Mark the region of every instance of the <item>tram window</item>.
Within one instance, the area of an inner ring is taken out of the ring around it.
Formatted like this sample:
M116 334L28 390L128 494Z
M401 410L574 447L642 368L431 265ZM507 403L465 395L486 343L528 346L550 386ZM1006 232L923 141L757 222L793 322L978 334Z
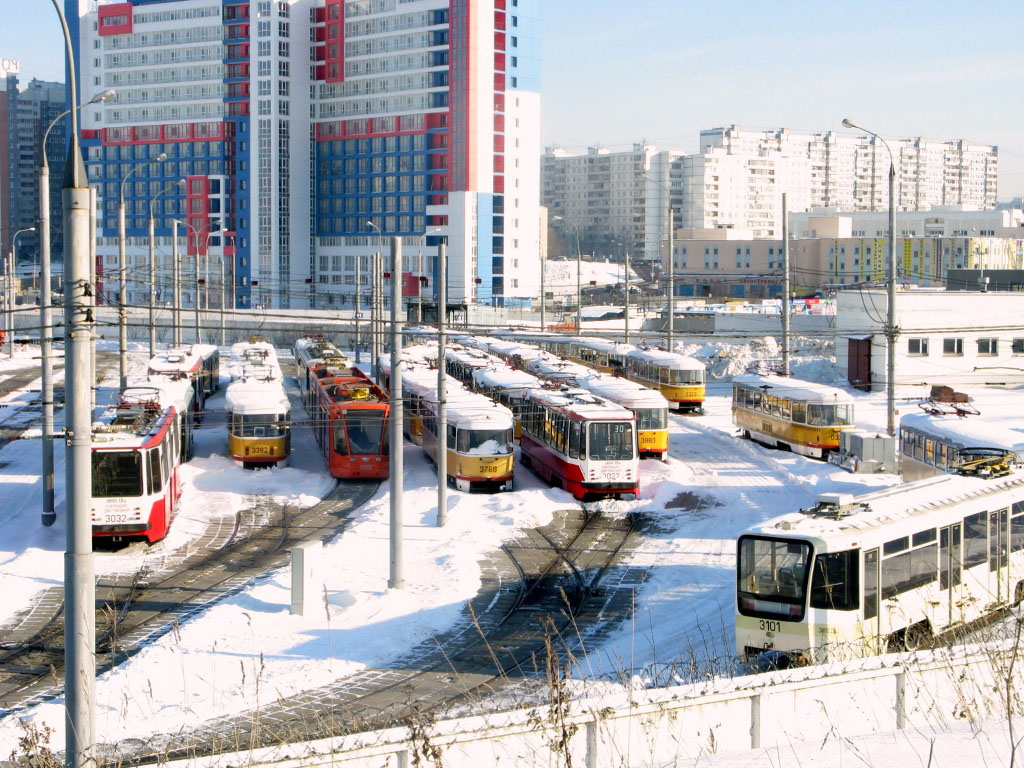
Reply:
M937 441L936 448L936 466L941 469L947 469L947 448L946 444Z
M779 412L782 417L787 420L791 420L791 401L780 397L778 401Z
M870 619L878 616L878 550L874 549L865 553L864 566L865 580L864 589L864 619Z
M375 410L363 410L356 412L350 411L346 414L345 421L350 452L354 455L378 455L381 451L381 444L385 415L383 411Z
M964 556L963 561L964 567L969 568L987 562L988 558L987 535L987 512L981 512L964 518Z
M681 370L677 369L670 372L670 380L672 384L681 385L691 385L700 383L700 370Z
M590 424L589 433L589 459L594 460L628 460L633 458L634 454L633 450L635 442L632 424L620 422L598 422Z
M925 438L924 458L925 462L930 465L935 465L935 441L931 438Z
M448 424L447 426L446 424L447 432L446 444L448 449L455 450L456 446L456 437L457 431L455 426Z
M159 447L149 450L149 470L147 476L147 487L150 493L159 493L162 489L162 479L161 472L160 451Z
M1007 565L1008 559L1008 553L1006 545L1007 517L1008 510L1004 508L1000 510L995 510L990 513L990 534L989 538L990 548L990 571L994 571Z
M583 438L582 422L574 421L570 423L569 438L569 450L568 455L570 458L577 459L585 458L585 446Z
M924 461L924 447L925 439L921 436L919 436L915 441L913 458L918 461Z
M936 529L929 529L914 534L912 538L912 545L916 547L928 543L934 542L936 539Z
M805 596L807 567L811 554L811 547L807 542L742 537L739 544L737 573L738 609L742 615L751 615L758 612L777 613L795 621L802 620Z
M859 609L859 591L858 578L859 550L850 550L843 552L830 553L817 556L814 562L811 586L811 607L849 611Z
M667 410L663 408L650 408L636 410L637 420L637 430L659 430L667 428Z
M337 419L333 421L334 427L334 451L341 455L347 455L349 451L347 437L344 424L342 419Z
M883 559L881 571L882 597L889 598L934 581L937 577L937 559L938 547L935 543Z
M1024 548L1024 514L1020 514L1011 518L1010 525L1010 547L1011 551L1018 551ZM1014 507L1018 506L1015 502Z
M92 455L92 496L99 498L122 497L142 496L142 487L141 454L136 451L95 451Z
M901 537L885 543L883 546L883 554L886 555L894 554L905 550L909 548L909 537Z
M797 423L806 423L807 419L807 408L806 403L800 402L792 402L792 420Z
M465 454L486 456L497 455L506 455L512 452L512 439L510 430L460 429L458 433L458 452Z

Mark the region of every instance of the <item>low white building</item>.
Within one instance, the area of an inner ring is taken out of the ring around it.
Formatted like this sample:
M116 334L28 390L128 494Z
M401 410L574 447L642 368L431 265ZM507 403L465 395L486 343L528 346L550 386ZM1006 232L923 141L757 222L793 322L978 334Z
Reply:
M895 363L895 386L942 384L957 387L1024 384L1024 292L950 292L938 290L897 290L895 321L897 331ZM852 384L866 390L879 391L886 387L887 359L886 325L888 308L888 293L884 289L842 290L837 296L836 333L836 363Z

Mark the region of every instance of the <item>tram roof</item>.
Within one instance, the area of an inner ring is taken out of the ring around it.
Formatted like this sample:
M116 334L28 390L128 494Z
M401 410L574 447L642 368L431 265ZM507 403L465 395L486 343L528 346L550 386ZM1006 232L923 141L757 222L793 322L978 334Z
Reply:
M1024 453L1024 421L1010 417L1005 413L993 413L989 417L983 414L964 416L963 417L950 414L936 415L924 412L905 414L900 421L900 426L908 428L924 435L961 448L992 448Z
M155 388L159 391L160 404L165 407L173 405L178 412L185 413L196 396L190 380L182 378L176 378L159 374L152 374L147 376L133 376L128 379L128 385L122 393L129 393L134 390L138 391Z
M827 549L834 552L861 546L866 549L934 527L950 524L966 516L1009 505L1024 498L1024 470L1016 468L1006 477L985 479L978 476L945 474L856 496L847 496L843 501L866 505L846 516L817 515L796 511L769 520L744 532L753 535L820 539L828 542Z
M528 395L530 399L542 404L558 408L587 419L599 419L634 420L634 413L622 406L599 397L592 393L578 388L563 387L559 389L538 389L530 390Z
M638 360L659 366L677 370L705 370L704 363L693 357L663 350L645 349L637 348L626 355L631 359Z
M501 368L481 369L474 371L472 375L475 383L479 386L486 386L504 389L539 387L543 385L536 377L525 371L502 366Z
M578 386L607 399L629 408L668 408L668 401L660 392L624 378L601 374L594 374L577 380Z
M445 401L446 420L449 424L462 429L512 429L514 422L514 418L511 410L505 406L495 402L481 394L469 391L460 385L457 387L446 388ZM425 393L422 399L431 407L437 408L438 393L436 388Z
M270 380L252 377L237 378L228 385L225 396L227 410L233 413L244 414L277 414L289 412L290 404L279 376Z
M631 352L638 349L635 345L609 341L602 339L586 339L581 345L591 350L612 354L619 354L625 356Z
M750 388L762 389L772 396L818 404L853 404L854 400L850 394L839 388L813 382L776 375L743 374L733 377L733 385L737 384Z
M526 366L528 371L543 378L556 379L578 379L593 375L596 371L581 364L555 357L543 357L529 361Z
M201 368L203 357L197 345L191 345L165 350L152 357L148 363L148 370L158 374L173 375L188 374Z
M170 415L170 409L174 407L169 390L162 387L164 382L147 383L139 381L131 384L119 393L118 402L110 405L94 420L91 428L93 446L102 449L125 449L142 448L165 426ZM155 403L157 410L147 410L143 403ZM158 377L169 383L175 383L165 377ZM183 380L184 385L191 391L191 385Z

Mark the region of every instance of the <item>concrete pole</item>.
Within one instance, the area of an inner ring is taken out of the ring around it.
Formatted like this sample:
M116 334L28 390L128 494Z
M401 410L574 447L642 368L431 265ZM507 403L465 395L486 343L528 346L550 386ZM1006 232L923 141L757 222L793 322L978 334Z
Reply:
M177 237L178 233L178 219L173 219L172 224L172 292L173 296L172 303L173 346L178 347L182 342L181 323L182 319L181 314L180 268Z
M155 357L156 343L155 314L155 239L154 234L155 226L151 202L150 209L150 216L148 222L148 256L149 260L148 269L148 290L149 294L148 303L149 339L149 358Z
M13 269L14 255L12 251L5 257L4 264L5 277L4 292L4 300L6 312L7 342L7 353L9 358L13 360L14 321L13 306L14 306L13 287Z
M437 509L436 526L443 527L447 522L447 437L445 354L446 345L445 332L447 294L446 255L446 244L442 241L438 247L438 341L437 432L438 436L437 469L438 474L437 487Z
M372 257L371 298L371 321L370 325L371 343L371 374L374 381L379 381L379 369L380 341L378 323L380 308L379 296L380 286L380 252L375 252Z
M671 193L666 189L668 197L668 254L669 258L668 271L668 321L666 337L667 351L674 352L674 233L674 216L671 204Z
M226 343L225 310L226 289L225 282L225 262L224 245L222 242L222 248L219 261L220 269L220 343L223 347Z
M95 294L98 283L98 270L96 249L97 239L96 223L97 219L97 192L96 188L89 186L89 278ZM98 336L96 332L94 323L90 328L90 343L89 348L90 376L89 380L90 414L96 413L97 384L97 373L96 369L97 361L96 346ZM93 306L97 305L98 299L93 297Z
M361 281L361 255L355 255L355 281L354 304L355 349L355 361L357 365L361 363L361 358L360 345L361 341L360 328L360 303Z
M399 313L401 305L402 269L401 238L392 236L391 243L391 334L390 451L390 575L388 586L392 589L404 588L403 565L403 538L402 534L403 514L402 502L403 486L403 411L401 365L402 339Z
M577 248L577 284L576 288L577 308L577 330L576 335L582 335L582 330L581 270L581 264L582 260L580 240L578 226L574 224Z
M889 183L889 229L888 254L889 264L887 330L888 341L887 352L887 428L890 436L895 437L896 433L895 404L895 353L898 334L895 309L896 297L896 278L897 274L895 252L895 170L893 156L887 144L885 144L890 156Z
M201 344L200 290L200 240L199 233L196 231L195 244L194 281L194 287L195 291L194 302L195 318L194 316L196 344Z
M42 471L43 501L41 521L43 526L50 526L55 522L53 437L54 431L52 348L51 283L50 209L49 202L49 169L46 162L44 145L43 150L43 163L40 170L39 221L38 229L40 248L40 338L42 405Z
M118 285L119 352L119 378L120 388L124 389L127 385L127 325L126 306L127 302L126 283L126 237L125 206L123 190L124 182L122 180L118 211L118 248L119 264Z
M782 373L786 376L790 375L790 276L789 266L790 248L788 234L788 216L787 193L782 193L782 236L783 240L782 257L782 289L781 316L783 343L782 348Z
M630 278L629 280L630 270L629 253L627 249L625 252L625 303L624 320L625 324L624 343L629 345L630 341Z
M541 294L540 299L540 331L546 330L545 305L546 290L545 283L546 261L546 254L541 254L540 289Z

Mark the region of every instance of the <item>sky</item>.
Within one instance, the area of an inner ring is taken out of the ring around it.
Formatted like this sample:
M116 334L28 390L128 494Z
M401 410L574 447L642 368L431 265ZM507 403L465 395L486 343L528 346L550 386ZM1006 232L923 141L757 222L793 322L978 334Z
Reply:
M825 3L804 0L695 2L687 0L542 0L542 146L557 144L573 151L600 144L615 151L645 140L661 148L696 151L700 129L736 124L748 129L840 130L844 116L888 138L919 136L942 140L961 139L998 146L1000 161L999 200L1024 195L1024 102L1018 92L1024 68L1018 45L1024 31L1019 5L1011 0L985 0L971 4L946 0L893 2ZM55 11L47 0L20 2L17 22L9 15L0 32L0 57L20 60L23 78L63 79L62 48Z

